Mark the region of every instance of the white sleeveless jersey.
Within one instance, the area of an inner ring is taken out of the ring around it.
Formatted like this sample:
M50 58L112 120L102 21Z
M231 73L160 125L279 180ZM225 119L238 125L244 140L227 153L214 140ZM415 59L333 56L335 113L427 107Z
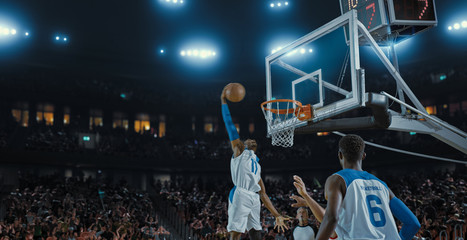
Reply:
M339 216L336 231L338 239L373 240L400 240L395 221L389 206L389 191L387 185L373 175L367 172L350 169L345 169L335 173L344 179L346 184L346 193L340 210L338 214Z
M245 149L237 158L232 157L231 162L231 174L232 180L235 186L253 192L259 192L261 189L259 182L261 178L261 167L259 164L259 159L252 150Z

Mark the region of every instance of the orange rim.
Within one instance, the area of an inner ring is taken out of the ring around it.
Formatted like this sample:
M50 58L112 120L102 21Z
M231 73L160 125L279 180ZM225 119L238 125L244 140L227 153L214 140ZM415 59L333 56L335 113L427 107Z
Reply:
M262 107L265 111L269 111L276 114L292 114L296 111L295 108L283 109L270 109L265 107L265 105L269 103L280 102L288 102L296 104L298 109L300 110L302 108L302 104L298 101L289 99L278 99L274 100L266 101L261 104L261 109Z
M309 119L311 119L313 115L313 111L310 105L302 106L301 102L295 100L287 99L275 99L277 100L273 100L262 102L261 107L263 110L271 112L275 114L292 114L296 115L299 120L303 121ZM265 107L266 104L270 103L274 103L276 102L286 102L293 103L297 105L298 106L294 108L282 109L270 109Z

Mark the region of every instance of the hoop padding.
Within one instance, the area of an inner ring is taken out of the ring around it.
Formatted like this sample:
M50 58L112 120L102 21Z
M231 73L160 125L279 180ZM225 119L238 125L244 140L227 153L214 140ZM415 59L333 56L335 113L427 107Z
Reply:
M295 127L299 121L304 121L310 119L312 115L311 106L309 105L304 106L298 101L287 99L278 99L264 102L261 104L261 108L265 117L267 124L268 128L268 132L272 139L272 145L276 146L289 147L293 146L294 133Z

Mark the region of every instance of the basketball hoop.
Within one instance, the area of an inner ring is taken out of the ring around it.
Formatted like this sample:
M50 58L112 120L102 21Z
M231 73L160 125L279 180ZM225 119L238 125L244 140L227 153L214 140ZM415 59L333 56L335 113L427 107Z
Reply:
M312 109L309 104L304 106L298 101L287 99L278 99L264 102L261 104L261 108L265 117L268 127L268 132L272 139L272 145L276 146L289 147L293 146L294 132L296 124L301 121L305 121L312 118Z

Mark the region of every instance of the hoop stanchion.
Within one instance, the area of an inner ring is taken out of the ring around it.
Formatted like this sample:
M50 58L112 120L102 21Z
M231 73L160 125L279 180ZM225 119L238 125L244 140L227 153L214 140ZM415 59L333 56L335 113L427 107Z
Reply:
M267 101L261 104L261 108L265 117L267 124L268 128L268 132L272 139L272 145L276 146L289 147L293 146L294 133L295 127L300 121L304 121L312 118L312 109L310 105L302 106L302 104L298 101L287 99L279 99L275 100Z

